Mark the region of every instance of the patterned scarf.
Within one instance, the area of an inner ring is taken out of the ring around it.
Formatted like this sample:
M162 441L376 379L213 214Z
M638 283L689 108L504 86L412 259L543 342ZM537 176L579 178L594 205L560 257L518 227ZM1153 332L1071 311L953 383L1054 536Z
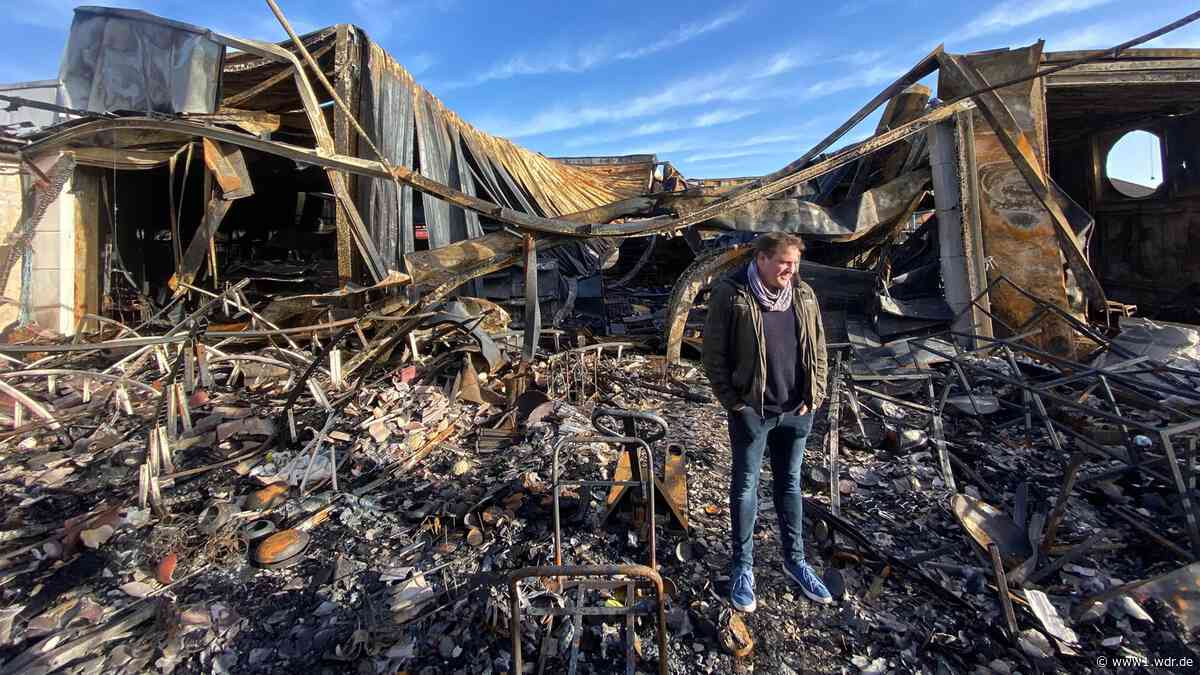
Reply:
M752 292L758 302L765 311L783 311L791 308L793 288L789 285L777 290L768 288L763 282L757 270L756 261L751 261L748 272L749 284Z

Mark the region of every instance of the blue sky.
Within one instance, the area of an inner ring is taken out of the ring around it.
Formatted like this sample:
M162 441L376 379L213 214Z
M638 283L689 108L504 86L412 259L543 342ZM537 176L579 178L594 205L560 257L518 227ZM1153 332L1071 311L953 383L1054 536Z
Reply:
M1196 3L1182 0L1033 0L981 3L940 0L848 0L822 3L749 1L716 3L574 2L431 0L279 0L285 12L300 31L344 21L360 25L411 70L419 81L469 122L550 156L655 152L691 177L757 175L772 171L797 157L941 41L955 53L1022 45L1044 37L1051 51L1108 47L1194 11ZM232 34L278 41L286 37L264 2L253 0L130 0L108 3L41 0L33 5L4 0L0 17L9 27L0 48L0 82L54 78L74 5L99 4L133 7ZM1157 47L1200 47L1200 26L1194 24L1154 42ZM871 117L845 139L860 139L875 128Z

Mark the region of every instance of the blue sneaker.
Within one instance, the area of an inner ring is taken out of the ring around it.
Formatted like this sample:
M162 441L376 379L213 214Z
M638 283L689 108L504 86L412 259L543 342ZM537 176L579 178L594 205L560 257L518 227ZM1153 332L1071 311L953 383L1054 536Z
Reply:
M784 565L785 572L798 584L803 592L810 600L822 604L831 604L833 600L832 596L822 581L816 574L811 566L805 561L793 562L785 560Z
M742 612L750 613L756 610L756 600L754 592L754 578L752 568L748 566L735 566L730 579L730 600L734 608Z

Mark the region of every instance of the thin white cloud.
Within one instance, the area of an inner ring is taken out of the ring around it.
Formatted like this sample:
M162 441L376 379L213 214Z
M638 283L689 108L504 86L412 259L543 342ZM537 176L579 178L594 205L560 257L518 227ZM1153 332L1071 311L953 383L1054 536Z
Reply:
M623 138L637 136L657 134L678 129L682 126L672 121L659 121L657 122L641 124L628 132L609 137L605 140L612 140L616 138Z
M876 5L881 4L880 0L846 0L841 3L836 15L844 17L860 13Z
M785 143L793 143L812 138L811 134L797 133L779 133L775 134L765 134L753 136L742 140L738 144L739 147L751 147L759 145L769 145Z
M677 108L709 104L748 104L783 98L808 101L839 92L890 82L905 69L887 65L853 68L844 75L797 87L770 86L765 80L747 76L752 71L744 64L737 64L723 70L683 79L667 84L655 93L626 100L608 100L596 103L571 105L560 103L533 115L516 119L482 118L477 125L499 136L524 137L621 122L651 115L658 115ZM645 129L646 133L659 133L666 130L661 124L650 123ZM630 133L626 137L640 134Z
M812 46L792 48L772 55L766 62L764 66L754 73L754 78L772 78L805 67L818 65L843 64L854 66L869 65L878 61L884 56L883 52L875 50L858 50L842 53L822 54L819 48Z
M683 161L694 163L700 163L762 155L774 154L778 154L783 151L760 150L736 150L697 154L687 157Z
M34 7L23 3L9 2L0 4L0 15L6 23L66 31L70 28L75 8L80 6L101 4L95 0L43 0ZM129 9L150 10L144 0L106 0L103 4L107 6Z
M724 108L702 113L689 118L669 119L644 123L627 130L620 130L610 133L575 137L564 142L564 147L571 148L601 147L624 139L665 133L684 130L706 128L734 122L757 114L757 109Z
M517 54L470 79L448 83L442 88L451 89L481 84L489 81L510 79L515 77L556 73L578 73L587 71L608 63L638 59L676 47L718 30L740 19L746 12L746 6L733 7L708 19L682 25L664 36L648 44L638 46L623 44L613 37L591 41L585 46L552 46L539 51ZM379 0L356 0L374 2Z
M530 117L519 120L480 120L479 126L501 136L516 137L531 136L606 123L620 122L663 112L686 106L749 101L772 95L759 85L741 81L733 69L679 80L662 87L657 93L639 96L629 100L612 100L601 103L574 105L557 104Z
M405 59L405 66L412 75L417 76L428 70L436 64L437 60L435 56L429 52L421 52Z
M686 24L681 26L664 37L648 45L641 47L624 50L615 55L615 60L627 60L640 58L678 46L729 25L742 17L746 12L746 6L732 8L707 20Z
M702 139L692 138L682 138L633 146L617 154L632 154L669 153L693 151L714 146L711 142Z
M885 52L878 50L856 50L842 55L835 59L836 61L852 65L860 66L869 65L877 62L885 56Z
M815 139L811 133L797 132L775 132L766 134L755 135L740 139L719 139L690 137L660 141L632 147L627 147L614 154L626 154L657 153L661 155L680 152L696 152L682 161L691 162L704 162L760 155L799 153L805 145L812 143ZM807 122L804 127L810 126Z
M1105 48L1110 47L1127 39L1127 29L1110 24L1096 24L1064 32L1046 39L1045 51L1068 51Z
M1136 21L1119 23L1103 22L1066 29L1046 37L1046 51L1065 51L1107 49L1147 32L1164 24L1176 17L1159 15L1147 16L1143 15ZM1190 48L1200 44L1200 23L1191 23L1139 46L1139 48ZM1034 41L1033 37L1017 44L1028 44Z
M961 32L953 36L954 41L963 41L986 35L1005 32L1052 16L1078 12L1110 3L1114 0L1006 0L970 21Z
M873 66L852 71L844 75L819 81L805 87L801 94L804 99L813 99L848 90L883 84L892 81L904 72L903 68L892 66Z
M811 55L800 50L789 50L777 54L771 57L764 68L754 76L762 78L774 77L814 63Z
M356 23L365 29L372 38L378 41L391 34L396 27L414 22L422 16L431 12L448 12L456 6L456 0L351 0L350 7L357 16Z
M704 128L741 120L758 112L754 110L734 109L721 109L700 114L693 119L691 126L695 128Z

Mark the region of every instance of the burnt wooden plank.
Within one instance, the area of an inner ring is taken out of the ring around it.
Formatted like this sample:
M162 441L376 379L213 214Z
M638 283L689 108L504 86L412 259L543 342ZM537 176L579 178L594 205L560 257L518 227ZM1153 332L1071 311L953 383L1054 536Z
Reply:
M202 138L205 163L222 192L224 199L230 201L253 195L254 190L241 149L235 146L216 142L204 137Z

